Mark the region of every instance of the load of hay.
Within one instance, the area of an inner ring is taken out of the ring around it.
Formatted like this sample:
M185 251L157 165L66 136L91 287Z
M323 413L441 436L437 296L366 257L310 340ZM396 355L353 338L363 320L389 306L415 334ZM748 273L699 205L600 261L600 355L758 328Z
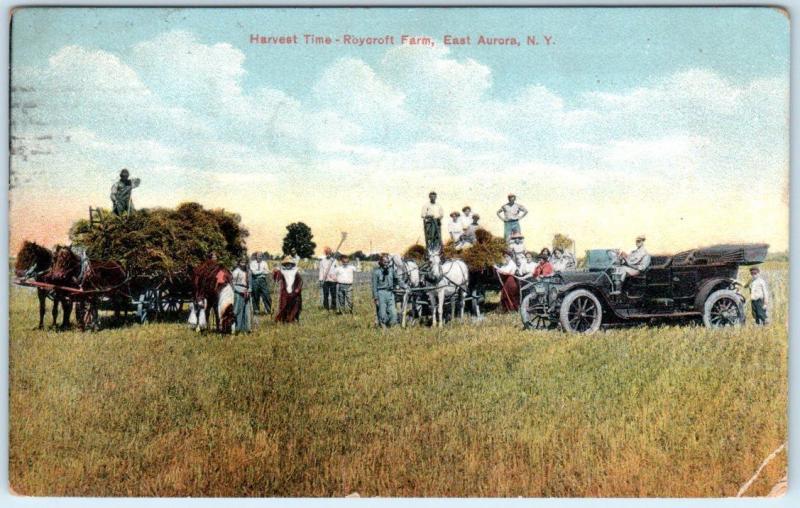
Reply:
M503 255L507 249L506 242L500 237L495 237L485 229L477 229L476 234L477 243L471 247L457 251L451 241L444 245L444 258L449 259L462 259L473 273L492 269L496 265L503 263ZM409 247L402 256L407 259L412 259L419 263L427 259L425 246L417 244Z
M95 221L93 226L86 220L79 220L70 228L70 237L73 243L85 248L90 258L113 260L121 263L131 276L143 277L162 276L171 279L176 278L185 282L192 269L206 259L211 252L215 252L220 262L227 266L232 266L238 258L246 252L245 242L249 232L242 224L239 215L219 209L209 210L196 203L183 203L175 209L159 208L137 210L130 215L116 216L105 210L101 210L101 222Z

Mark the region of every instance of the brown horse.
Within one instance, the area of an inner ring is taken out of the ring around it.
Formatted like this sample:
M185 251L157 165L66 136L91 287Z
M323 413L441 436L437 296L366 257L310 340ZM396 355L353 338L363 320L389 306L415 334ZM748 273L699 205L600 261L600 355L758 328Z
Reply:
M193 269L193 283L195 308L205 313L206 322L210 324L209 320L211 311L213 308L215 320L215 328L218 332L231 333L234 316L232 306L226 306L220 316L218 306L220 293L225 286L230 284L232 277L231 272L215 260L208 260Z
M110 298L113 302L115 317L119 317L123 300L129 297L128 279L125 271L119 263L112 261L106 261L86 260L85 262L67 246L57 246L53 264L48 281L58 286L80 289L86 292L86 297L76 297L72 295L71 299L79 302L79 324L82 328L87 324L97 325L97 300L102 295ZM55 290L55 294L63 298L71 298L66 292Z
M15 275L20 279L32 279L37 282L50 283L49 278L54 256L50 250L33 242L25 241L16 258L15 267ZM61 328L66 329L69 325L70 316L72 312L72 303L64 299L57 298L52 290L37 287L37 295L39 302L39 318L38 329L44 329L44 317L46 310L46 301L49 296L53 300L52 315L52 327L57 327L58 309L60 304L63 311L63 319Z

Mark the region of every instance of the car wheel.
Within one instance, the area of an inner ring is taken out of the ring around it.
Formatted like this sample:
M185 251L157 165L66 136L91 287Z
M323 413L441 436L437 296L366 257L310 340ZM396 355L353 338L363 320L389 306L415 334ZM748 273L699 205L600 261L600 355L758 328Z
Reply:
M544 330L552 328L551 320L547 317L535 312L536 295L532 293L524 297L520 305L520 315L524 329L529 330Z
M596 296L587 290L580 289L569 293L565 296L560 306L559 319L561 326L566 332L591 334L598 330L602 321L602 306Z
M704 305L703 320L706 327L715 328L726 326L740 326L744 324L745 320L745 315L742 301L740 296L736 291L730 290L719 290L712 293L706 300Z

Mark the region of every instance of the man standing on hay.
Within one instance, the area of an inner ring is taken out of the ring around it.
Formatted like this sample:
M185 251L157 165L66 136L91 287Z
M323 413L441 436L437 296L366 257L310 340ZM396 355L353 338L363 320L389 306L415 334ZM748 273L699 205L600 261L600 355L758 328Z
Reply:
M254 308L255 314L259 313L259 307L262 302L267 315L271 314L271 303L270 287L268 275L269 271L268 263L264 260L261 252L255 252L253 260L250 261L250 272L252 284L251 284Z
M422 206L421 216L423 220L424 233L427 249L430 250L435 246L440 247L444 244L441 240L441 220L443 216L443 210L441 206L436 203L437 194L434 190L429 193L429 202Z
M132 200L132 189L140 186L140 178L129 179L129 171L123 168L120 173L120 179L112 186L110 196L112 203L112 210L115 215L119 216L126 213L132 213L134 210Z
M279 286L279 303L278 310L275 317L276 322L290 323L299 321L299 317L302 309L302 279L298 271L297 265L294 259L290 256L285 256L282 261L280 268L273 271L273 277Z
M513 232L521 233L521 230L519 221L527 215L528 211L523 205L516 203L516 195L511 192L508 196L508 202L501 207L497 212L497 216L504 222L504 238L507 242Z

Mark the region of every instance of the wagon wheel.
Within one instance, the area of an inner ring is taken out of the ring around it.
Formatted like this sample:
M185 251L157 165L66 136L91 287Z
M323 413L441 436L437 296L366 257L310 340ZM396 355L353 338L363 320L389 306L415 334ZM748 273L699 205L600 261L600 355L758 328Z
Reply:
M554 324L547 316L543 316L541 313L537 312L536 305L536 293L531 293L524 297L520 305L520 315L524 329L529 330L544 330L552 328Z
M179 313L182 309L183 305L183 301L180 297L172 295L168 289L161 291L160 300L160 310L165 313L171 314L173 315Z
M160 297L158 289L148 288L141 293L138 300L136 313L139 320L142 324L154 321L158 318L161 309L160 306Z

